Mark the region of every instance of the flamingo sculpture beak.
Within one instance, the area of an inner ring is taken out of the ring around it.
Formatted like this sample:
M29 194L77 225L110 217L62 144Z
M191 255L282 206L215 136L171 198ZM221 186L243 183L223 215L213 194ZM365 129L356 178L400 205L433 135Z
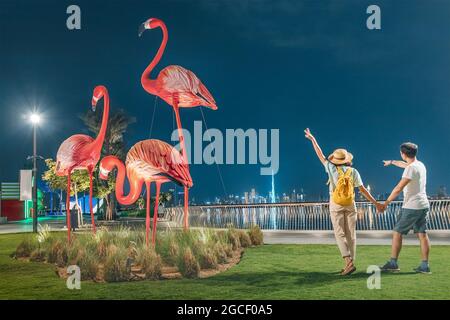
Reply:
M139 26L138 32L138 36L141 37L142 33L146 30L145 26L145 22L143 23Z
M109 171L104 168L100 165L99 176L99 178L103 180L107 180L108 179Z
M99 99L99 98L94 95L92 99L91 106L92 104L92 111L94 111L95 113L97 103Z

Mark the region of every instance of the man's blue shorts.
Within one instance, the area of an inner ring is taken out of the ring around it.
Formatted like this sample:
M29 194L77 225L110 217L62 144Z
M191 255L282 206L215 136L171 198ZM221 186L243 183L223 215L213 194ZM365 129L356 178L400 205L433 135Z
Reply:
M414 231L414 233L426 233L427 217L430 208L420 209L410 209L402 208L399 215L398 215L396 224L394 228L394 231L398 232L404 235L408 234L408 233L412 228Z

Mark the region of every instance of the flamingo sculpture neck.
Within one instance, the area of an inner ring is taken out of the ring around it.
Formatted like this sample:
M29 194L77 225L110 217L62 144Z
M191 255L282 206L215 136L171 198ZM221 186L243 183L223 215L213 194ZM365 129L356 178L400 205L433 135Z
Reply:
M147 67L142 74L141 79L141 83L145 90L152 94L156 94L156 86L152 84L156 81L150 78L150 75L152 71L159 62L165 50L167 44L168 38L168 31L166 26L164 22L158 19L150 19L142 24L139 30L139 36L141 36L143 32L147 29L152 29L158 27L162 28L163 37L162 41L156 55L155 55L153 59Z
M147 67L142 74L141 79L141 83L144 89L151 94L157 95L157 91L156 80L149 78L152 71L159 62L165 50L168 40L168 32L167 28L165 24L161 19L151 18L142 24L139 29L139 37L147 29L154 29L158 27L162 29L163 37L162 41L158 50L156 54L150 63ZM176 119L180 144L180 151L184 159L187 163L187 157L185 148L184 137L182 129L181 121L179 116L179 112L178 101L172 101L172 107L174 108Z
M97 151L101 152L106 133L108 121L110 104L109 94L107 88L103 86L99 86L95 88L99 92L95 92L92 99L92 107L94 112L98 101L103 97L104 99L104 111L103 111L101 127L97 136L92 144Z
M110 171L115 167L117 168L117 175L115 188L116 198L118 202L124 205L130 205L136 202L140 195L142 190L142 186L144 182L142 179L135 179L128 176L128 180L130 185L130 189L129 194L125 196L124 193L123 188L125 180L126 170L124 163L121 160L114 156L106 156L100 163L100 176L102 179L106 179Z

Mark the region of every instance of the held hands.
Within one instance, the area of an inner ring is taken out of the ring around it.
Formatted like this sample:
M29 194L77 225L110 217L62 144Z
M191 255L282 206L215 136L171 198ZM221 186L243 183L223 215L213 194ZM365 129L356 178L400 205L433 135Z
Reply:
M313 135L311 133L309 128L307 128L304 130L305 136L306 138L312 141L315 139Z
M377 213L381 213L385 211L387 206L384 202L384 204L377 202L376 201L375 207L376 205Z

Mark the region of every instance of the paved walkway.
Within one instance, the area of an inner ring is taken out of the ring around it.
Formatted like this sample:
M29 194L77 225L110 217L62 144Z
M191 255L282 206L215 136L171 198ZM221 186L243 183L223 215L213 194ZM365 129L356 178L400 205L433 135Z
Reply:
M265 243L270 244L335 244L334 235L332 231L280 231L267 230L263 231ZM357 243L360 245L390 245L392 233L389 231L357 231ZM0 234L28 232L32 232L32 225L30 220L26 222L20 222L0 224ZM432 230L428 232L432 245L450 245L450 230ZM65 218L59 218L57 219L47 219L40 222L41 225L48 224L53 231L61 231L65 230ZM126 221L105 223L111 225L125 224L128 225L143 224L144 219L127 219ZM418 240L414 234L410 234L404 238L403 244L407 245L418 245ZM169 223L165 221L160 221L157 226L163 230Z
M336 244L333 231L264 231L264 242L270 244ZM391 245L392 232L388 231L357 231L357 245ZM428 232L432 245L450 245L450 230L432 230ZM418 245L417 237L412 233L404 237L403 244L406 245Z

